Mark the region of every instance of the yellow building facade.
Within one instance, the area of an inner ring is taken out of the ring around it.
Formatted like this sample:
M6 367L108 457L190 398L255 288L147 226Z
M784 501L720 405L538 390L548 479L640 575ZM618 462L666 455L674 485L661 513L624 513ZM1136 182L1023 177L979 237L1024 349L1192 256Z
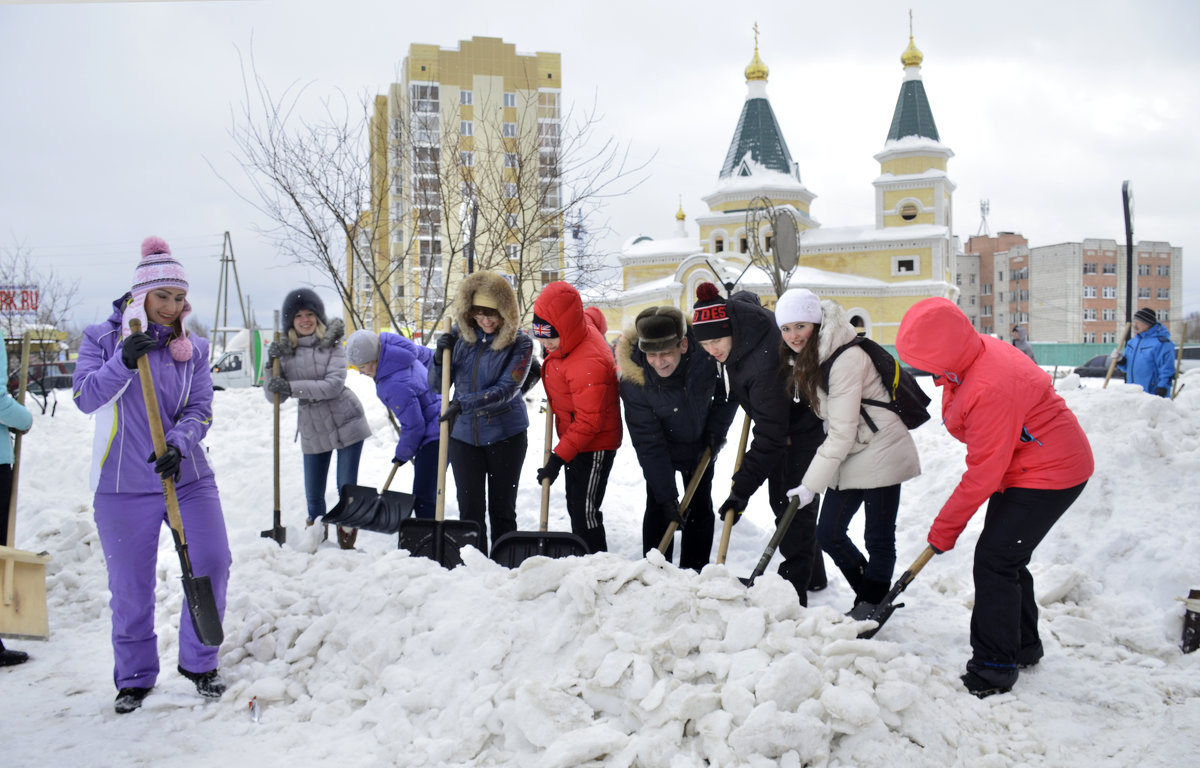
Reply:
M776 298L770 272L750 260L756 251L771 260L774 246L769 214L789 215L797 232L797 263L787 286L809 288L825 299L836 300L878 343L893 344L901 317L914 303L930 296L956 297L954 274L955 242L952 233L952 198L954 186L946 171L953 152L940 141L919 73L923 57L911 38L900 59L905 72L885 147L875 155L881 174L874 180L875 221L858 227L823 227L813 216L814 193L802 183L798 166L792 159L766 93L768 71L757 50L745 72L748 94L716 187L701 198L708 210L696 219L699 237L689 235L682 205L676 216L676 230L672 238L635 237L625 243L620 259L623 276L622 299L604 307L612 329L626 328L645 307L670 303L689 313L699 284L708 281L758 293L765 305L773 308Z

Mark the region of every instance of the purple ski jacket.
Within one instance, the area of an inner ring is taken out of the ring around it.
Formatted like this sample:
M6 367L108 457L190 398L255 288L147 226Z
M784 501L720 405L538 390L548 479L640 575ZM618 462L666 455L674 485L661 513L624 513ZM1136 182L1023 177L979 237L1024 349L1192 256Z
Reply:
M439 420L442 396L430 389L427 370L433 359L433 350L416 344L402 336L385 332L380 334L380 352L375 379L377 396L399 420L401 432L394 456L397 461L410 461L420 447L439 438L440 432Z
M121 314L131 298L129 293L114 302L114 311L108 320L85 328L73 380L73 399L82 411L96 418L90 485L96 492L135 493L160 492L161 480L147 460L154 450L138 372L125 367L120 355ZM152 323L144 331L159 343L148 355L167 444L177 446L183 458L177 485L181 486L213 474L205 458L206 449L201 442L211 425L213 389L208 360L208 341L190 334L193 356L186 362L174 362L166 346L172 329Z

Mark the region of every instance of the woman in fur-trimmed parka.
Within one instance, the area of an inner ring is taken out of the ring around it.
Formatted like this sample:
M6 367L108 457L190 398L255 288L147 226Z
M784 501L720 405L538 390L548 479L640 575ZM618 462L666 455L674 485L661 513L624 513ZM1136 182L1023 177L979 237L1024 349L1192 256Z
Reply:
M281 377L270 377L263 390L267 399L295 397L298 401L297 415L303 462L308 525L326 513L326 484L333 451L337 452L336 488L356 484L363 441L371 434L360 400L345 385L347 368L343 346L344 324L339 317L327 323L323 303L313 290L298 288L288 293L282 305L282 326L287 332L282 341L268 345L268 358L281 360Z
M785 347L780 351L788 370L787 391L808 400L826 425L826 435L799 484L787 494L800 497L802 505L818 493L825 493L817 527L817 541L846 577L855 594L855 606L866 605L851 615L868 614L888 593L896 560L895 529L902 482L921 474L916 445L900 417L890 409L864 404L864 400L887 402L891 399L868 353L855 346L838 354L829 368L827 390L820 367L837 349L855 340L857 332L844 309L833 301L822 301L808 289L791 289L779 298L775 313ZM864 557L848 536L849 524L860 506L865 506L864 539L868 557Z
M529 417L521 392L530 370L534 342L520 327L520 315L514 290L504 276L490 271L479 271L467 276L460 285L453 309L456 326L452 332L439 337L429 375L430 389L441 389L443 351L451 349L452 398L441 418L451 420L451 437L448 454L455 481L460 518L477 522L483 532L487 533L486 517L491 519L491 544L516 528L516 503L520 472L527 449Z

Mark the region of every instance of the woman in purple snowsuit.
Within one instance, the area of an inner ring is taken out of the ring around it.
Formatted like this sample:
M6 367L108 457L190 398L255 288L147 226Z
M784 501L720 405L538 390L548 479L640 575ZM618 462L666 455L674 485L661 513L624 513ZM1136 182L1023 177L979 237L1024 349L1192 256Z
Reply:
M106 560L112 612L116 711L121 714L137 709L156 682L159 671L157 640L154 628L156 569L160 530L167 516L160 478L174 477L194 575L210 577L219 614L223 617L231 557L217 487L201 441L211 425L213 393L206 340L188 336L183 323L191 309L185 298L188 286L184 270L163 240L152 236L142 243L142 260L136 268L131 292L114 302L114 311L108 320L85 329L73 380L73 397L79 408L96 419L91 481L94 494L94 517ZM226 688L217 671L218 648L204 646L197 637L188 609L180 611L178 670L207 698L219 698ZM136 366L142 355L149 359L167 445L164 455L156 458ZM128 323L133 317L142 321L144 332L131 335Z

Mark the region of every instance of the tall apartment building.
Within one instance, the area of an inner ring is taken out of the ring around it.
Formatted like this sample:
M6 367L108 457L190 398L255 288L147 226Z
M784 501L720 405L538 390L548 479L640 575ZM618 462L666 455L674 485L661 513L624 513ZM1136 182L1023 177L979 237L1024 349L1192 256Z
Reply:
M1028 241L1020 234L1009 232L1001 232L995 237L977 235L968 239L964 254L959 257L956 284L961 290L958 300L958 304L981 332L1007 335L1013 325L1029 321L1027 316L1022 321L1019 309L1015 316L1011 315L1004 305L1007 288L1003 283L1005 276L1009 273L1008 252L1013 247L1028 245Z
M1126 247L1111 239L1094 239L1030 248L1023 236L1002 232L997 238L974 237L967 241L968 264L977 253L980 263L977 330L1006 338L1014 325L1027 325L1031 340L1073 343L1115 343L1125 328ZM1182 249L1165 242L1141 241L1134 246L1133 310L1150 307L1177 338L1182 330ZM968 287L963 285L960 304L970 316Z
M370 124L371 209L363 214L359 232L375 263L356 263L354 249L348 255L347 283L366 328L427 333L453 295L455 285L469 269L490 269L507 275L519 294L532 295L544 283L559 278L564 254L560 166L561 54L553 53L522 54L499 38L474 37L452 48L413 43L401 67L401 80L376 98ZM386 297L390 314L380 305Z

